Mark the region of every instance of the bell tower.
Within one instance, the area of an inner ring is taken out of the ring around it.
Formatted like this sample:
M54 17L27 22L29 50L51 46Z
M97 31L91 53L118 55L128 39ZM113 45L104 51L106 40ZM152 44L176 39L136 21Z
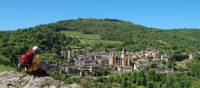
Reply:
M112 50L109 55L109 65L114 65L114 51Z
M122 48L121 55L120 54L121 62L121 66L125 66L125 53L124 48Z

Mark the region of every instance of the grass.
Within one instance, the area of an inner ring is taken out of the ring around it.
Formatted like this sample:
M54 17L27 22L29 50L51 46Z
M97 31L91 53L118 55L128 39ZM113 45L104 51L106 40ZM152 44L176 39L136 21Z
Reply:
M187 65L186 67L187 63L189 63L191 61L187 59L179 62L176 62L177 67L179 68L183 68L187 69Z
M121 41L117 41L105 40L100 39L100 35L98 34L84 34L80 32L74 31L61 31L61 33L63 33L67 36L80 39L81 43L84 44L92 45L96 44L100 44L101 43L107 45L119 45L123 43Z
M84 34L80 32L72 31L61 31L61 33L63 33L68 36L71 37L82 39L95 40L100 40L100 35L96 34Z
M0 73L6 71L16 71L16 69L12 67L3 65L0 65Z
M122 44L122 42L121 41L117 41L103 40L91 40L81 39L81 43L85 44L89 44L89 45L93 44L97 44L101 43L107 45L113 45L116 44L114 45L118 44Z

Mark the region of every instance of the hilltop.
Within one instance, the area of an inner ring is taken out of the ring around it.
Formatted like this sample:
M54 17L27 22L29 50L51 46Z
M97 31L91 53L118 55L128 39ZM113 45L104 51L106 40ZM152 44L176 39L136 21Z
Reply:
M88 50L97 50L101 51L104 50L108 50L112 48L119 50L123 47L129 51L135 51L144 50L148 48L155 48L165 52L175 52L180 51L188 53L188 52L192 52L200 50L199 46L200 40L200 30L194 29L174 29L168 30L153 28L151 28L136 24L126 21L115 19L84 19L78 18L80 19L68 20L64 20L53 23L45 24L23 29L20 29L16 31L0 32L0 43L1 51L13 51L13 49L17 50L23 47L30 48L34 45L39 45L44 51L53 52L57 52L62 49L76 48L80 48ZM3 52L0 54L4 54L7 52ZM12 50L8 49L12 47Z
M38 26L34 28L38 28L51 29L62 31L60 32L67 34L67 36L81 39L83 43L85 42L89 42L89 45L84 44L83 46L89 47L93 49L97 48L101 50L104 50L110 48L114 48L119 51L121 47L125 47L126 50L133 51L144 50L148 48L154 48L162 50L160 51L171 52L175 52L179 51L186 52L191 52L198 51L199 49L200 30L196 29L185 29L187 28L179 29L167 29L169 30L155 28L151 28L126 21L115 19L84 19L78 18L80 19L71 20L67 20L59 21L55 23L52 23ZM91 44L95 45L95 47L91 45Z

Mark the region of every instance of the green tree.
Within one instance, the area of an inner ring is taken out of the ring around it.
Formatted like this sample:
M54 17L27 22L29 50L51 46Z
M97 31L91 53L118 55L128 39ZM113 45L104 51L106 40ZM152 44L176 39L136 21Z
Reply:
M200 61L196 60L192 60L191 62L187 64L188 67L191 75L195 77L196 77L200 78L200 67L199 69L200 65Z
M192 88L199 88L200 86L200 80L196 80L198 81L194 81L192 84Z

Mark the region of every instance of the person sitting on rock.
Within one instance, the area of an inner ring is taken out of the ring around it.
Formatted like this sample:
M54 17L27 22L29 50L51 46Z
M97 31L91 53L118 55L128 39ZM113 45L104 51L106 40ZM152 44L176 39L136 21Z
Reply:
M25 68L25 70L28 74L32 74L37 73L35 74L39 73L38 74L42 73L46 73L46 69L45 68L46 64L44 65L41 60L38 54L39 50L38 52L38 48L39 47L35 46L30 50L29 50L24 54L20 57L20 60L18 66L20 68Z
M30 67L32 64L33 58L38 47L36 46L35 46L31 49L33 50L29 50L24 54L20 57L20 60L18 66L19 67L21 67L19 66L27 68Z

